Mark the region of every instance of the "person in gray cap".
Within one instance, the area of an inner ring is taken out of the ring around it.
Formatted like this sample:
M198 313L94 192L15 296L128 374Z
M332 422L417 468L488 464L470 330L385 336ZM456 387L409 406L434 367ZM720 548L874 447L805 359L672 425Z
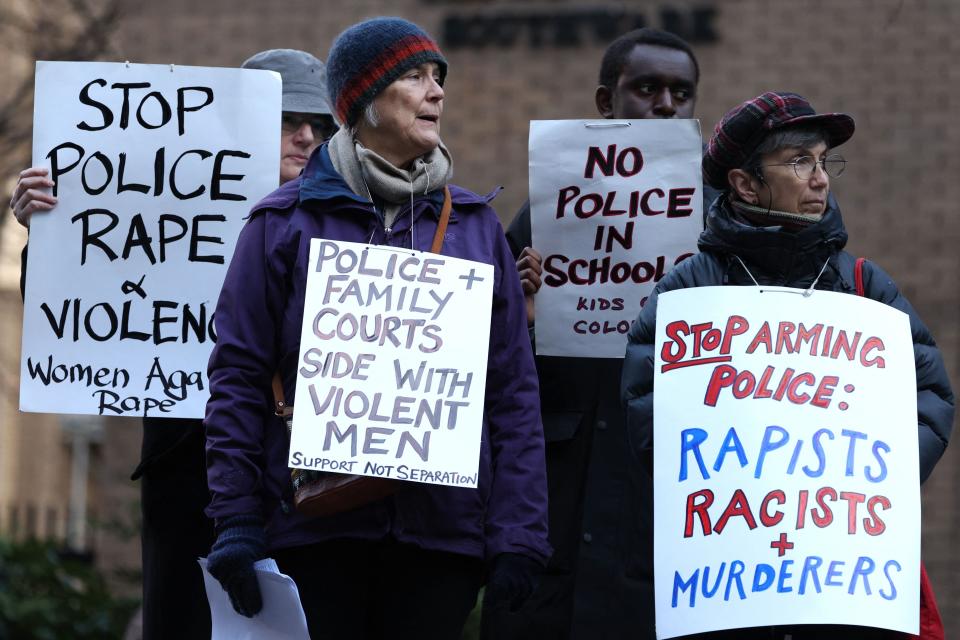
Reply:
M324 65L319 59L303 51L288 49L272 49L255 54L243 63L242 68L272 70L280 73L283 79L282 102L282 122L280 180L282 184L297 177L303 169L311 153L317 146L336 132L337 128L326 98L327 91L326 70Z
M637 459L649 455L662 440L659 430L654 442L654 396L655 338L658 298L667 292L694 287L726 286L787 287L803 292L826 291L866 297L903 312L909 320L915 360L919 483L923 484L946 449L953 423L955 400L940 351L926 325L883 268L843 251L848 238L839 206L830 189L846 168L846 160L835 150L853 136L855 125L853 118L845 113L816 113L807 99L794 93L767 92L730 110L717 126L702 158L703 179L722 193L711 206L698 244L701 252L677 265L658 284L629 331L622 376L622 390L629 438ZM905 638L907 634L862 626L816 624L761 626L752 618L730 611L726 623L745 627L684 636L688 640L815 640L823 638L870 640ZM835 584L847 584L842 562L834 563L821 591L815 568L810 576L819 585L803 605L813 610L832 600L835 606L848 606L855 587L836 589ZM929 583L921 576L920 607L922 619L935 626L939 621ZM786 569L790 560L777 558L771 544L769 566L779 566L778 592L784 594L796 589ZM747 565L743 582L753 579L753 592L757 592L759 569ZM770 407L767 424L782 424L783 410ZM788 621L791 604L783 601L777 614ZM659 476L654 481L655 501L667 495L658 488ZM702 593L707 597L707 569L703 569ZM732 595L730 606L750 596ZM713 478L702 486L715 489Z
M169 638L207 640L211 635L211 622L202 575L196 559L207 555L215 538L213 523L203 512L210 499L206 479L205 440L202 419L144 418L141 460L131 479L141 479L143 598L143 639L150 640ZM280 73L283 83L282 98L280 185L299 176L311 153L337 130L327 99L326 71L323 62L306 52L289 49L275 49L257 53L243 63L242 68L271 70ZM27 228L32 214L53 209L58 200L45 191L54 185L45 168L34 167L21 172L9 204L18 222ZM22 255L21 293L23 291L27 248Z

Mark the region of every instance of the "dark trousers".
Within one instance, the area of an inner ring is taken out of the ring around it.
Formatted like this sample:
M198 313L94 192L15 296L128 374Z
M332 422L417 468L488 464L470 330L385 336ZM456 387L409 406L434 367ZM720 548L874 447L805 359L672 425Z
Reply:
M475 602L483 577L482 560L458 554L424 550L414 546L388 541L336 540L321 543L272 551L281 572L291 576L297 585L312 639L359 640L389 638L425 640L459 640L463 626Z
M146 419L144 427L144 461L135 473L141 480L143 593L143 640L209 640L211 633L210 615L201 570L196 559L208 554L215 538L213 524L203 513L210 497L207 488L203 428L200 420L172 420Z
M583 516L587 471L594 431L593 412L585 412L572 438L546 442L546 459L549 501L548 506L549 541L554 548L554 552L536 590L517 612L484 606L481 622L481 637L485 640L521 640L532 638L539 640L563 640L571 637Z

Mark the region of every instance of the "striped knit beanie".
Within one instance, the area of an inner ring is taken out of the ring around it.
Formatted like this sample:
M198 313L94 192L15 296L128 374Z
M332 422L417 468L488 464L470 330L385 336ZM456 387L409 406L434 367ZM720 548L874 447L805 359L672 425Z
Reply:
M418 26L402 18L390 17L379 17L356 24L343 31L335 40L328 55L327 74L329 101L339 122L349 127L355 124L363 111L381 91L408 70L424 63L433 62L439 66L441 85L447 73L447 62L435 41Z
M794 125L805 124L815 125L823 130L829 149L845 143L853 134L856 125L852 117L843 113L816 114L811 104L804 98L795 93L777 92L767 92L732 109L718 123L703 155L702 166L704 178L710 186L722 190L728 189L727 173L732 169L742 167L771 131Z

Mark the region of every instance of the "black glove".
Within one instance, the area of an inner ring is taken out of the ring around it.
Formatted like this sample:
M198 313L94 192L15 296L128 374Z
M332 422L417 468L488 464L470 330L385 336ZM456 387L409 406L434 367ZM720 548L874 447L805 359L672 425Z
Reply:
M262 608L262 598L253 563L265 556L266 544L263 520L259 516L242 515L226 518L217 528L218 536L208 557L208 572L218 580L229 596L232 605L239 614L249 617L256 615Z
M534 559L515 553L505 553L495 556L487 583L484 598L484 607L506 609L514 613L519 609L535 590L539 582L539 577L543 570L542 565Z

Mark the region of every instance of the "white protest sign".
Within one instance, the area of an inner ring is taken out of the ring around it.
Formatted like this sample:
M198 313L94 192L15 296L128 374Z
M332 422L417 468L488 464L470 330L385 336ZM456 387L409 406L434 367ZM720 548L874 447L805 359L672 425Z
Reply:
M290 467L382 477L453 486L476 487L482 429L494 270L491 265L406 249L312 239L289 460Z
M49 168L58 202L53 212L34 215L31 221L22 343L20 409L26 411L135 416L202 417L208 394L206 367L215 337L213 315L225 272L243 221L251 206L278 185L281 78L267 71L111 63L37 62L36 73L33 162Z
M543 257L542 285L536 297L536 350L538 355L623 358L627 331L656 283L673 266L697 251L696 240L702 228L701 140L698 120L562 120L558 121L531 121L529 144L529 183L533 245Z
M799 289L732 287L693 288L665 293L658 298L654 405L655 585L657 638L748 626L825 623L873 626L916 634L919 622L920 511L915 364L908 316L888 306L852 295L819 291L806 298Z

